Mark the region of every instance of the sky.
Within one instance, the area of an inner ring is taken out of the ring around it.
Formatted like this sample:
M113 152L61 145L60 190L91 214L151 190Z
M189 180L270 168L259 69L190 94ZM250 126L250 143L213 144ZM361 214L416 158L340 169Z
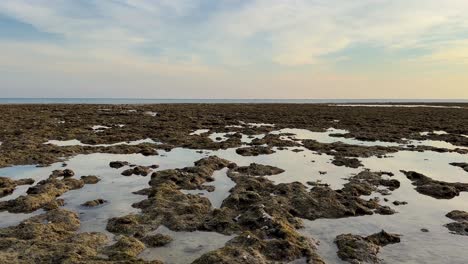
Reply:
M468 99L468 0L462 0L193 0L0 0L0 97L74 97L137 98L247 98L328 99L332 98L457 99Z

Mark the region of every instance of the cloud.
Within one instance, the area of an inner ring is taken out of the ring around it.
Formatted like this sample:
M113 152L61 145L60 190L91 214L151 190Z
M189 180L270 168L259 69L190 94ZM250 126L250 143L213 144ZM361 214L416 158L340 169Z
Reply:
M395 65L393 75L413 75L410 81L401 77L400 82L415 83L416 76L422 76L428 68L445 69L446 78L461 79L449 77L451 69L467 68L466 47L468 39L468 2L464 0L402 0L364 0L360 1L338 0L234 0L214 1L192 0L163 0L159 1L141 0L84 1L50 0L2 0L0 4L0 15L30 26L42 33L61 37L27 41L1 38L0 43L0 69L33 73L38 72L69 74L75 73L83 78L93 75L109 76L113 71L128 75L128 80L146 78L147 86L161 78L170 83L170 78L186 78L193 81L192 86L202 89L211 84L201 79L210 77L220 87L234 87L227 82L251 86L272 87L272 83L293 84L303 90L328 83L324 86L354 83L359 87L369 84L361 74L371 74L376 78L383 78L385 62L391 62ZM374 58L373 63L368 65L359 62L366 60L365 56ZM335 76L322 82L319 76ZM190 87L190 81L183 84L177 83L183 87ZM351 52L358 49L362 52Z
M41 31L65 35L71 42L87 45L109 45L131 49L144 44L153 45L168 54L194 54L200 57L210 57L210 48L216 61L230 63L228 54L233 53L243 61L255 60L248 51L260 45L267 46L268 53L257 59L285 65L300 65L316 63L321 56L339 51L357 43L371 43L388 48L403 48L426 47L428 36L441 37L444 42L444 36L448 31L451 35L468 30L468 22L464 15L468 10L468 1L446 0L442 6L438 0L426 0L423 5L419 0L370 1L316 0L297 0L293 1L265 0L250 1L246 4L239 1L220 1L229 8L219 8L212 12L200 8L203 1L157 1L131 0L89 2L85 8L79 6L87 1L47 1L5 0L0 3L1 12L36 27ZM93 16L82 14L71 14L72 10L91 13ZM199 19L185 21L186 17L198 15ZM231 3L238 2L238 6Z

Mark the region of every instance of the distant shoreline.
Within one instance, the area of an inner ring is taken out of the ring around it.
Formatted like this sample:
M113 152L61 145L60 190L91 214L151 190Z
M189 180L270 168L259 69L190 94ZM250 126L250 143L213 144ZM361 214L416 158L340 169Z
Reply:
M0 98L0 105L7 104L108 104L112 105L121 104L198 104L355 104L431 104L429 105L438 104L468 104L468 99L144 99L122 98Z

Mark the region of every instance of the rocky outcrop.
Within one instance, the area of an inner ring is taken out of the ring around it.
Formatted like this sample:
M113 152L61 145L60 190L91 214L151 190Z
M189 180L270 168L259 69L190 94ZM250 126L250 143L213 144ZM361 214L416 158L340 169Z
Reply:
M10 178L6 177L0 177L0 198L9 195L13 193L17 186L24 185L30 185L34 183L34 180L29 178L28 179L24 179L14 180Z
M103 199L94 199L96 200L91 200L86 202L82 204L82 206L89 207L94 207L107 203L107 201Z
M255 163L252 163L248 166L243 166L231 168L228 173L235 173L244 175L249 176L269 176L279 174L284 172L284 170L283 169L272 166L259 164Z
M457 182L455 183L451 183L435 180L432 179L420 173L412 171L400 171L409 179L416 188L415 188L419 193L433 197L439 199L451 199L457 196L462 192L468 191L468 183L461 183Z
M0 211L7 211L13 213L27 213L32 212L47 205L61 195L67 191L82 188L84 185L84 181L71 178L58 179L53 177L39 182L35 186L31 187L27 190L27 195L23 195L11 200L0 202Z
M160 247L164 246L168 244L173 240L170 236L161 234L156 234L152 235L148 235L142 238L141 241L145 243L148 247Z
M450 230L453 234L468 236L468 212L458 210L454 210L446 214L446 218L447 217L451 219L456 221L445 225L444 226Z
M245 147L236 149L236 153L243 156L251 156L266 155L275 153L275 151L270 147L258 146L254 146L252 147Z
M337 254L341 259L350 263L380 263L381 261L377 256L381 247L385 246L389 244L400 243L400 236L396 234L390 234L382 230L381 232L365 237L357 235L349 234L343 234L336 237L335 242L338 248Z
M468 172L468 163L464 162L452 162L454 163L450 163L450 165L462 168L464 171Z
M81 176L81 181L82 179L85 184L97 184L101 179L96 176L92 175L88 175L90 176Z
M50 176L48 177L51 178L60 178L58 177L68 178L73 177L75 175L74 171L69 169L64 169L66 170L54 170Z
M356 158L337 157L335 157L331 163L337 166L344 166L352 168L357 168L363 166L363 164Z
M125 170L121 173L124 176L129 176L133 175L146 176L150 174L152 170L150 167L144 166L135 166L135 167Z
M126 161L113 161L109 163L109 166L112 168L118 169L125 166L129 165L130 164Z

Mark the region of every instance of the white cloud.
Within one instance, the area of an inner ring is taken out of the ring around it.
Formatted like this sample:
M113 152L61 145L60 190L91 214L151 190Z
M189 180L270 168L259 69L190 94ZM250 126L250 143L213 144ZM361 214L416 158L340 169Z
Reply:
M110 48L134 48L144 43L148 43L168 54L196 55L203 58L211 52L217 61L229 65L234 53L239 61L233 65L254 60L249 52L256 45L267 45L260 59L286 65L300 65L316 63L321 56L342 50L350 45L358 45L364 43L390 48L415 48L419 47L432 48L427 42L428 37L445 37L468 30L468 19L465 15L468 11L468 2L459 0L447 0L442 3L438 0L370 0L356 1L334 0L296 0L292 1L272 0L256 0L235 8L223 9L214 14L202 14L200 21L181 22L186 17L197 11L198 1L179 0L149 1L141 0L101 1L95 2L96 16L85 17L73 16L64 10L72 10L77 3L60 0L49 1L5 0L0 3L1 12L33 25L43 31L61 34L76 44L95 46L101 45ZM257 35L264 40L260 43L254 39Z
M58 34L64 37L64 41L53 43L29 43L0 40L0 68L31 73L46 72L48 76L54 74L76 74L84 78L101 74L102 78L110 76L115 72L125 74L129 84L134 79L150 88L156 77L178 79L176 83L182 87L195 87L208 90L210 84L229 88L229 93L235 93L236 85L255 87L258 91L236 88L239 92L264 94L267 88L290 84L299 87L297 91L304 91L311 87L335 87L337 91L341 91L340 85L352 84L356 87L375 84L378 80L368 81L364 77L333 73L333 62L354 54L339 54L336 58L326 56L356 46L374 46L391 51L400 50L423 49L425 53L401 62L402 67L397 73L410 69L413 76L421 76L421 65L443 65L447 68L467 66L468 0L363 0L359 1L339 0L265 0L246 1L230 0L211 2L221 6L212 10L201 8L202 0L131 0L93 1L87 6L80 6L85 1L49 0L2 0L0 4L0 13L32 25L40 31ZM401 82L415 83L414 79L400 79ZM116 85L101 78L99 83Z

